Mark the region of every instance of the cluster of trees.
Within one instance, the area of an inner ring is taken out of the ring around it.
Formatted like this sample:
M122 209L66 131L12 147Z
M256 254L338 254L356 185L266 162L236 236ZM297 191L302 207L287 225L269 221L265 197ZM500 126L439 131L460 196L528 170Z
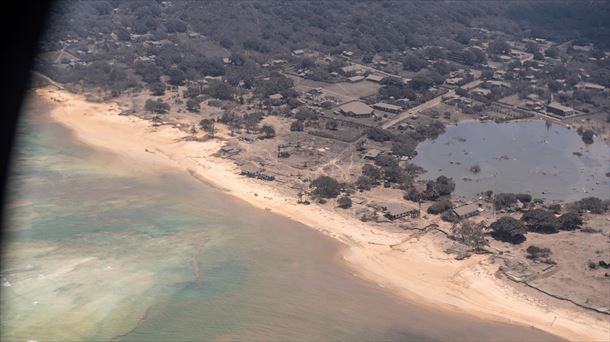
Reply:
M532 196L528 194L499 193L495 195L493 202L494 206L496 210L508 209L512 209L520 202L523 204L529 204L532 200Z
M426 183L426 189L422 191L418 191L413 187L409 188L404 195L405 199L412 201L419 202L423 200L428 200L435 201L443 197L449 196L455 189L455 183L452 179L442 175L433 180L428 180ZM434 209L441 209L442 207L440 205Z

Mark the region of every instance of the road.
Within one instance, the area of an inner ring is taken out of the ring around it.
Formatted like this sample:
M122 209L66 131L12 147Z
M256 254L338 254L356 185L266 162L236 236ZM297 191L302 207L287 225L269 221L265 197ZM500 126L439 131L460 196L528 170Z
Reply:
M453 89L447 92L417 106L410 109L399 114L393 119L386 122L382 125L382 129L387 129L403 121L409 117L417 113L433 107L441 103L443 96L455 96L455 90ZM483 81L480 80L474 80L462 86L462 88L468 90L477 86Z

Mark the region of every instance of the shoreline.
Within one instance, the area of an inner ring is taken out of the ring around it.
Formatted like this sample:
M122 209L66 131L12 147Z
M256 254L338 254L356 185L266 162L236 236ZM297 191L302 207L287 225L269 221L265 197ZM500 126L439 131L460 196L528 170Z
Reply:
M71 130L79 141L99 149L112 152L130 169L154 174L161 170L177 170L261 209L266 209L304 224L342 243L341 254L345 264L362 278L369 280L409 301L425 307L456 313L465 313L482 319L533 327L572 340L608 340L609 332L608 321L574 310L556 307L518 291L493 275L498 266L491 263L486 256L477 255L459 262L446 254L434 243L435 237L429 234L403 242L405 236L384 230L378 230L356 219L314 204L307 206L297 204L295 199L268 185L238 175L233 161L212 156L224 143L218 140L188 141L180 139L188 135L176 128L167 126L153 127L148 121L132 116L121 116L118 104L86 102L85 97L52 87L44 87L34 92L54 105L49 117ZM390 245L401 245L401 250L393 249Z

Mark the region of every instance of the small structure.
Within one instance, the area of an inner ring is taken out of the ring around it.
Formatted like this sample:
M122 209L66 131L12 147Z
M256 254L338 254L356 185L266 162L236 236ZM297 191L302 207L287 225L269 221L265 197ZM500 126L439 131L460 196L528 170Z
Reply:
M463 219L475 216L479 214L480 213L480 209L478 203L470 203L472 204L468 204L460 206L454 208L453 211L456 215L458 218Z
M389 203L385 205L386 210L385 211L385 216L391 220L395 220L407 216L414 218L420 215L419 209L407 206L403 204L397 203Z
M396 114L401 112L402 111L402 107L390 104L384 103L377 103L373 105L373 108L379 110Z
M360 82L360 81L364 80L364 76L359 75L355 75L357 76L348 77L348 81L352 83Z
M368 149L366 153L364 154L363 158L369 160L373 160L377 158L382 152L381 150L372 148L373 149Z
M550 103L547 106L547 111L554 114L561 116L568 116L572 115L576 112L573 108L569 107L563 105L558 102L555 101Z
M374 82L379 83L383 80L384 77L380 75L371 74L367 76L366 79L367 80Z
M304 50L302 49L296 49L298 50L294 50L292 51L294 55L299 56L304 54Z
M341 113L346 116L349 116L357 118L364 118L371 117L374 111L371 107L363 103L358 101L354 101L343 105L340 108Z

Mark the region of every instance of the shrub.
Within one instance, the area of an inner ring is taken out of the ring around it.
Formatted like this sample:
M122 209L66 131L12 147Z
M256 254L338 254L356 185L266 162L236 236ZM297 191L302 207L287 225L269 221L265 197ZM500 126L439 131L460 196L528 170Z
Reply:
M528 255L527 256L528 259L537 259L548 258L552 254L550 248L539 247L535 245L530 245L532 246L527 247L526 251Z
M342 196L344 197L340 197L337 202L339 207L345 209L350 208L352 205L352 200L347 196Z

